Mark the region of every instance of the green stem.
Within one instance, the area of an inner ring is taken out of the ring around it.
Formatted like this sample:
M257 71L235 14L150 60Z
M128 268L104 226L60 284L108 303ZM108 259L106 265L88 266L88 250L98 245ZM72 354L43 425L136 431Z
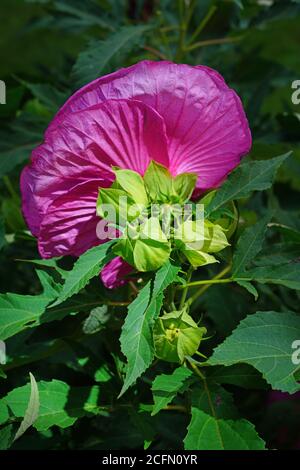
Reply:
M203 286L203 287L196 292L193 296L191 296L188 302L190 306L199 296L200 296L212 285L219 283L226 283L231 282L231 278L226 279L222 279L231 269L231 264L228 265L212 279L207 281L197 281L204 285Z
M201 285L211 284L228 283L233 282L233 279L231 278L228 278L224 279L213 279L201 280L189 283L188 283L184 286L181 287L180 285L179 289L180 289L184 287L195 287Z
M211 39L197 42L185 48L185 51L191 51L198 48L211 45L216 45L220 44L233 43L238 41L242 39L244 37L242 36L234 36L236 37L221 38Z
M181 59L183 54L186 49L185 44L186 32L195 7L195 1L193 0L190 4L187 10L187 13L185 13L185 1L183 0L179 0L178 2L179 16L180 20L179 37L177 50L175 58L175 61L180 62Z
M3 176L3 181L7 189L13 200L19 203L19 198L8 176Z
M216 425L218 422L218 418L211 394L209 389L205 375L200 371L196 364L195 365L192 361L188 361L196 375L202 380L204 388L205 394L206 392L208 402L211 412L212 415L216 422ZM221 434L219 426L217 424L216 428L219 436L220 442L223 448L224 448L224 444L222 434Z
M158 50L150 46L145 45L143 48L151 53L155 56L163 60L168 60L167 56L162 53Z
M214 6L211 6L206 15L200 23L192 35L189 42L188 41L188 45L191 45L199 35L205 27L210 20L212 16L213 16L217 9L217 6L213 5Z
M186 278L187 284L184 286L180 302L179 309L180 310L183 308L185 303L188 290L188 285L186 285L190 282L192 275L194 269L191 265L188 270Z

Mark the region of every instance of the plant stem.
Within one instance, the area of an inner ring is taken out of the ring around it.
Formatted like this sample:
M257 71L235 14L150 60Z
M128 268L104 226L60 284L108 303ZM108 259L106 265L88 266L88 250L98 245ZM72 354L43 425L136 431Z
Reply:
M224 279L211 279L201 280L189 283L188 283L184 286L180 286L179 289L181 289L187 287L195 287L199 285L214 284L224 283L228 283L233 282L233 279L231 278L228 278Z
M222 279L231 269L231 264L228 265L212 279L204 282L198 281L202 284L204 284L202 288L197 291L193 296L191 296L188 302L190 306L199 296L200 296L212 285L219 283L225 283L232 282L231 278L223 279Z
M19 203L19 198L8 176L3 176L3 181L7 189L13 200Z
M180 310L183 308L185 303L188 290L188 285L186 285L190 282L193 271L193 267L191 265L188 270L186 278L187 284L184 286L183 291L180 302L179 309Z
M167 56L166 56L158 50L150 46L144 45L146 46L143 46L144 49L150 52L157 57L163 60L168 60Z
M234 36L236 37L221 38L211 39L197 42L185 48L185 51L191 51L197 48L203 47L205 46L223 44L236 42L242 39L244 37L242 36Z
M207 382L205 375L200 371L196 364L195 364L191 361L189 361L189 363L196 374L200 377L203 382L204 389L207 396L208 403L211 410L212 415L217 422L217 418L218 419L211 395ZM217 428L219 434L220 440L223 444L223 440L219 429L217 426Z
M217 6L213 5L214 6L211 6L206 15L200 23L192 35L189 42L188 41L188 45L191 45L202 31L205 27L206 25L217 10Z
M181 59L183 54L186 49L185 44L186 32L188 28L189 23L192 16L193 11L195 7L195 2L196 1L192 0L188 7L187 12L186 14L185 11L185 1L183 0L178 0L179 16L180 20L179 37L177 50L175 58L175 61L180 62Z

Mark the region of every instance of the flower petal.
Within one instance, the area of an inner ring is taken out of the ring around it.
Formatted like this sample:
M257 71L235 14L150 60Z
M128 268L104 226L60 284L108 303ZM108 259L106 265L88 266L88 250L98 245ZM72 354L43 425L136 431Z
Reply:
M185 172L196 172L199 176L197 184L198 189L203 190L217 187L234 167L238 165L240 158L248 152L251 146L251 136L247 120L240 101L236 93L228 87L222 77L216 71L204 66L192 66L163 61L159 62L143 61L135 65L98 79L84 87L72 96L58 114L53 123L54 127L64 115L96 104L104 100L126 98L140 100L158 111L165 121L169 145L170 171L176 175Z
M112 289L123 285L127 283L128 279L125 277L133 271L133 268L120 257L116 257L111 261L102 269L101 274L101 279L106 288Z
M163 120L158 113L145 104L132 100L111 100L85 110L66 115L60 121L59 125L46 133L45 142L33 152L31 164L24 170L21 179L21 186L23 197L23 212L27 222L34 235L38 236L40 225L49 206L53 201L81 183L97 179L100 187L110 187L114 177L110 166L117 166L127 169L131 169L143 174L152 158L165 165L168 164L167 144Z
M49 206L41 224L38 241L39 251L43 258L66 255L73 255L78 256L93 246L101 243L96 233L97 225L100 219L96 214L96 202L99 184L97 180L93 180L79 185L55 199Z

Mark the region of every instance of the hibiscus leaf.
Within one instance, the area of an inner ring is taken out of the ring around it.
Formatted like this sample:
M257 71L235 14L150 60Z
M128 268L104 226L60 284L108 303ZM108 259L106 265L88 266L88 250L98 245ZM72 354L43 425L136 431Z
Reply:
M244 272L247 266L261 250L264 239L265 233L267 228L267 224L271 218L271 214L269 214L264 217L258 222L252 226L245 229L238 241L237 246L233 258L233 267L232 269L234 277L238 273Z
M175 280L179 270L179 267L173 265L168 261L160 269L156 274L154 281L150 280L138 295L128 308L128 313L123 326L120 339L122 352L126 357L128 361L125 380L120 395L122 395L150 365L153 359L154 355L152 332L152 327L155 320L159 314L162 306L164 289Z
M243 419L236 421L216 418L208 414L196 407L192 407L192 418L188 428L188 432L184 440L186 450L265 450L265 443L258 435L253 425L248 421Z
M33 425L38 431L44 431L55 425L64 428L73 425L78 418L97 412L98 408L97 404L99 393L99 386L87 387L70 387L67 383L57 380L52 380L51 382L41 381L37 383L40 403L39 414ZM2 400L9 408L16 417L24 417L28 405L30 394L30 384L17 388L8 393Z
M40 404L39 399L39 392L37 384L33 375L30 372L30 385L31 389L29 401L24 417L22 421L14 438L14 441L23 435L30 426L32 426L38 417Z
M176 395L177 393L181 393L185 391L190 382L188 379L193 375L192 371L185 367L179 367L171 374L162 374L157 376L152 384L152 388L154 404L152 412L152 416L156 414L170 403Z
M24 112L12 123L6 131L0 129L0 177L12 171L15 167L28 159L32 150L41 142L43 133L48 121L43 117L37 116L28 112Z
M9 425L2 428L1 427L0 434L0 450L4 450L8 449L11 445L13 441L13 425Z
M291 154L291 151L285 154L268 160L258 161L250 161L240 166L235 170L234 170L216 193L214 197L205 210L207 215L208 215L215 211L230 201L246 197L248 197L252 191L268 189L272 184L274 178L279 167Z
M34 296L9 293L0 295L0 339L4 340L18 333L26 328L33 327L43 322L42 316L50 302L54 300L57 296L57 292L44 284L44 291L42 294Z
M79 56L73 68L73 76L78 87L97 78L102 74L107 71L111 62L117 55L126 54L132 50L138 45L141 45L141 39L144 33L148 32L153 26L145 25L139 25L137 26L124 26L118 29L118 31L113 33L105 40L94 40L90 42L86 50L83 51Z
M261 372L266 381L276 390L292 393L300 390L300 384L297 383L294 375L300 367L292 362L292 343L300 337L300 326L299 317L295 314L291 312L271 312L257 312L256 314L248 315L225 341L215 349L208 362L210 365L223 365L228 366L233 364L244 363L251 365Z
M281 285L287 287L291 289L300 290L300 262L290 263L285 264L272 266L265 266L259 267L249 270L244 273L238 275L233 279L237 282L246 281L255 281L264 284L274 284Z
M111 240L101 245L91 248L82 255L79 258L75 263L72 270L66 275L65 282L59 295L55 303L50 306L53 307L58 305L70 297L77 293L87 285L92 278L98 275L103 267L114 255L108 252L110 248L115 241Z

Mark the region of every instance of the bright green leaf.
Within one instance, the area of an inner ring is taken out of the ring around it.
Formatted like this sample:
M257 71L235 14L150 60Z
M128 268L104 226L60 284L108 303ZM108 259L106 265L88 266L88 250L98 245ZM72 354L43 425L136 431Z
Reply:
M120 339L122 352L126 357L128 362L127 366L126 377L120 395L122 395L150 365L154 356L154 352L152 334L152 327L155 320L159 314L162 304L164 291L176 278L179 268L168 262L156 273L152 290L152 281L148 282L128 308L128 313L123 326Z
M296 381L294 375L300 367L299 364L293 364L292 357L293 350L292 343L296 340L300 338L300 325L299 318L296 314L288 312L274 312L257 312L256 314L248 315L225 341L217 347L208 362L212 365L223 365L227 366L239 363L246 363L251 365L261 372L266 381L275 389L285 392L294 393L300 389L300 385Z
M62 381L54 380L50 382L43 381L38 382L39 396L40 402L39 415L33 426L39 431L43 431L48 429L54 425L64 428L72 425L80 417L97 412L97 403L100 389L96 386L92 387L71 387ZM30 384L17 388L8 393L3 399L4 403L10 408L15 416L20 417L24 417L27 407L30 394Z
M185 450L265 450L265 444L262 439L258 436L253 425L244 419L235 421L232 420L218 419L210 415L195 407L192 407L192 420L188 427L188 432L184 440Z
M290 156L291 152L272 159L260 161L251 161L241 165L235 170L232 173L217 192L212 200L208 205L206 209L206 214L208 215L221 207L229 201L246 197L253 191L268 189L271 185L278 169L285 160Z
M171 374L162 374L156 377L152 384L152 388L154 404L152 412L152 416L153 415L157 414L160 410L164 408L173 400L177 393L183 393L186 389L189 384L188 380L193 374L191 370L185 367L179 367Z
M101 245L92 248L85 252L76 262L71 270L66 277L65 282L56 302L51 306L53 307L61 303L81 290L89 283L91 279L99 274L102 268L112 257L108 252L115 240L111 240Z

